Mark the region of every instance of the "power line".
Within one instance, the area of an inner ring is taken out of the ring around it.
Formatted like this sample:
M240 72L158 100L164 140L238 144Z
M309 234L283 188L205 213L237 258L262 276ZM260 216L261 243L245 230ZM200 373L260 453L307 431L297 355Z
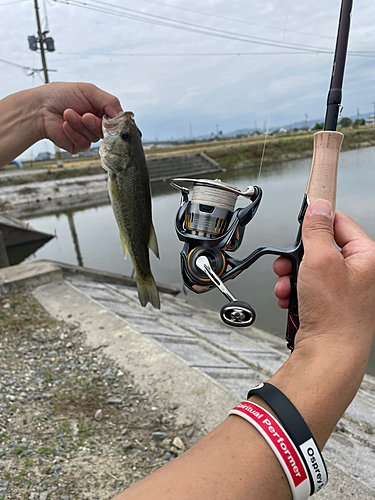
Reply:
M206 12L198 11L184 7L179 6L157 1L158 0L142 0L150 3L180 10L210 17L224 20L234 22L240 23L252 26L270 29L285 32L318 38L324 38L332 40L335 40L335 37L331 36L323 35L318 35L311 33L304 32L293 30L288 29L284 30L284 29L277 26L266 25L257 23L253 23L246 20L237 19L233 18L210 13ZM368 43L361 41L357 41L357 43Z
M56 55L67 55L86 56L90 57L94 56L117 57L176 57L215 56L246 56L269 55L284 55L288 54L301 55L305 55L305 53L299 51L297 52L256 52L242 53L238 52L228 53L95 53L73 52L57 52ZM309 52L308 54L314 55Z
M3 3L0 4L0 7L12 4L15 4L27 1L30 1L28 0L16 0L14 1Z
M31 76L34 73L39 73L43 71L43 69L34 68L27 66L19 64L9 61L2 59L0 59L0 62L16 67L20 68L26 71L31 71L31 73L27 76ZM56 70L48 70L51 71L58 71Z
M270 39L240 34L187 22L147 13L107 3L97 0L92 0L92 2L98 4L98 6L91 5L87 2L78 0L53 0L57 2L79 7L86 9L136 20L148 23L180 30L208 35L228 39L250 43L296 50L303 52L323 53L332 54L334 50L316 47L307 45L295 44L287 42L280 42ZM352 54L367 53L372 52L356 51L351 51Z
M327 53L332 54L333 50L322 49L315 47L304 46L288 43L281 43L273 40L257 37L252 37L247 35L239 34L186 22L167 18L160 16L144 13L130 9L114 6L117 10L109 9L104 7L94 6L78 0L53 0L56 2L62 3L104 13L148 23L194 33L204 34L221 38L263 45L297 50L301 52ZM125 12L119 12L123 10L136 13L141 15L136 15ZM107 6L112 4L107 4L102 2L96 2Z
M108 53L70 52L56 52L56 55L65 56L102 57L100 56L109 57L221 57L228 56L232 57L251 56L278 55L314 55L314 52L303 52L299 51L293 52L292 51L286 52L279 52L238 52L216 53L215 52L209 53L134 53ZM357 54L350 54L351 56L360 57L375 58L375 55L367 54Z

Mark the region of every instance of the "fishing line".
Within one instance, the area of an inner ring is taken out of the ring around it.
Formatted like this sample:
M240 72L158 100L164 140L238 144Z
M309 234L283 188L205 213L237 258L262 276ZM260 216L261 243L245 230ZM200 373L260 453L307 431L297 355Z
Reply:
M258 176L257 185L259 185L261 174L262 168L264 161L265 151L268 137L269 133L269 127L271 116L271 114L269 114L266 132L265 138L263 146L262 154L260 163ZM288 4L286 17L283 34L282 41L282 43L284 43L286 31L289 15L291 0L289 0ZM280 79L283 70L281 68L281 70L277 78L274 83L274 86L271 99L271 102L273 102L276 90L276 88L277 84Z
M223 189L219 189L215 187L203 186L198 184L194 186L193 191L191 203L213 206L227 210L233 212L238 196L238 194Z

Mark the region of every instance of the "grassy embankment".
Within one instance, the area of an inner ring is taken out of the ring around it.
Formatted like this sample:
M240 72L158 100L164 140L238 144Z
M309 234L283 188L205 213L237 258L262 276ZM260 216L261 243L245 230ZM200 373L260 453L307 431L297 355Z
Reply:
M286 137L281 139L269 138L267 142L264 160L265 165L273 163L276 161L282 161L312 157L313 149L313 133L308 136L290 138ZM247 167L258 167L262 153L263 147L263 143L250 144L242 147L223 149L209 152L209 156L219 163L223 167L227 169ZM341 150L344 151L364 147L375 146L375 129L367 129L365 130L350 130L344 131L344 138Z
M235 168L250 167L258 167L264 144L264 137L250 137L252 138L229 139L172 146L165 148L146 150L146 158L150 158L182 154L190 154L200 152L204 152L216 161L227 170ZM29 175L14 177L0 176L0 186L33 182L40 182L51 180L99 174L104 172L100 165L99 157L94 157L73 158L64 160L64 169L57 169L56 164L51 161L26 163L23 168L28 171ZM278 161L290 160L311 157L313 150L313 132L305 132L307 133L289 134L282 136L271 136L267 137L266 153L264 159L264 164L269 165ZM360 129L348 129L342 130L345 136L342 147L342 151L364 147L375 146L375 128L362 128ZM36 169L45 169L43 173L32 172Z

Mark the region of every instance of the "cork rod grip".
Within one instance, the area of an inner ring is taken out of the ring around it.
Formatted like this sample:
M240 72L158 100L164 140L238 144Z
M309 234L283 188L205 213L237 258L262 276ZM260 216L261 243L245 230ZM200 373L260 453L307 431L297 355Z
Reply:
M317 199L326 199L331 203L333 212L335 210L336 198L337 171L339 154L343 138L343 134L335 131L322 131L314 134L314 151L311 171L306 191L310 204Z

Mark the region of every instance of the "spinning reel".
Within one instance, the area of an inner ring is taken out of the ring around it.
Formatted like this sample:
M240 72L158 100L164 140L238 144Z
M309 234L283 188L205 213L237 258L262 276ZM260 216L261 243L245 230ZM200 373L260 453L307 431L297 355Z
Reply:
M242 193L239 189L227 185L219 180L177 178L171 180L170 185L181 191L181 203L175 219L175 227L178 238L184 243L181 253L181 271L185 286L196 293L203 293L217 287L229 302L221 308L221 319L228 325L239 327L249 326L254 322L256 315L255 311L248 303L237 300L224 284L227 280L235 278L262 256L267 254L288 256L293 262L292 287L289 313L289 320L298 323L298 306L296 292L296 281L299 263L303 252L300 227L294 245L287 249L268 247L259 247L243 260L236 260L228 252L235 252L242 243L246 226L254 216L259 206L262 196L261 187L249 186ZM247 207L235 209L235 205L240 195L249 201ZM305 198L298 218L301 224L307 206L307 202ZM191 199L189 199L189 189L176 183L191 183L193 187ZM295 292L295 301L292 297ZM293 318L294 311L297 317Z

